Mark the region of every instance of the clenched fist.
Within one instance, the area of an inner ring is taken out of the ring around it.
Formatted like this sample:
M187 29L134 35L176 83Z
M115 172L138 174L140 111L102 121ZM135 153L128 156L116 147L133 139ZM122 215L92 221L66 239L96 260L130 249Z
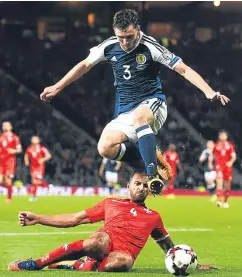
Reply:
M47 87L46 87L42 93L41 92L40 99L43 101L48 102L54 97L60 93L61 89L54 85L53 86Z
M29 212L19 212L18 219L19 217L19 222L21 226L29 226L34 225L38 223L38 216L36 214Z

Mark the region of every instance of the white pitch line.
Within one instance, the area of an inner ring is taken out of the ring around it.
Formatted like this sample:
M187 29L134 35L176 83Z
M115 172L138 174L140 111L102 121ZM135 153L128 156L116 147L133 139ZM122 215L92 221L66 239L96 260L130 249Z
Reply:
M82 231L68 232L62 231L64 232L34 232L16 233L0 233L0 237L3 236L36 236L43 235L41 236L52 235L66 235L85 234L90 234L95 232L95 230L90 230L88 231ZM171 232L212 232L213 230L214 229L206 228L169 228L168 231Z

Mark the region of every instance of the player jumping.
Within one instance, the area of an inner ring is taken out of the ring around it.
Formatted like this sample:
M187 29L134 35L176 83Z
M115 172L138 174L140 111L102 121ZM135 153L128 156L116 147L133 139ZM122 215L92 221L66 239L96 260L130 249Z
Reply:
M208 140L210 141L207 141L207 148L202 152L200 157L199 159L199 163L202 165L204 173L204 179L206 183L207 189L209 192L211 196L211 200L215 202L217 198L215 194L214 194L216 187L215 181L216 179L215 162L214 155L213 153L215 144L214 143L212 140Z
M28 200L31 201L36 201L36 195L38 186L40 186L42 182L44 176L45 168L45 162L51 159L53 157L50 153L47 148L40 144L40 138L37 136L33 136L31 139L31 144L27 149L24 158L25 164L26 166L30 166L30 171L32 182L32 194L33 196Z
M169 199L173 199L175 198L174 191L174 183L176 179L177 175L177 168L180 172L181 170L181 165L179 155L176 151L176 145L171 143L168 148L169 149L164 152L164 157L170 165L172 170L172 179L168 182L167 187L167 191L168 193L167 198Z
M229 208L228 199L231 193L231 188L233 169L233 165L236 160L236 157L235 148L232 142L228 141L228 135L227 131L223 130L222 129L219 133L218 142L216 142L214 149L215 160L217 177L216 181L217 187L217 192L216 190L217 198L217 206L220 207ZM222 198L224 195L224 202L222 202Z
M105 158L103 158L102 162L99 169L99 173L100 177L104 177L107 184L107 187L109 188L109 192L111 196L112 195L114 186L118 181L118 173L121 168L122 164L121 162L113 160L109 160ZM105 173L105 176L104 175Z
M12 197L12 181L14 177L15 173L16 165L16 154L18 154L22 152L22 147L18 136L12 132L13 127L12 126L11 122L5 120L2 124L2 128L3 132L0 136L0 184L4 185L7 189L8 190L6 202L7 204L11 203Z
M146 243L150 235L164 251L166 253L174 244L165 229L159 213L148 208L144 202L147 197L149 192L148 179L145 172L136 172L132 175L128 184L129 195L129 199L108 198L100 202L93 207L75 214L67 214L51 216L34 214L30 212L19 212L19 222L23 226L28 226L38 224L60 228L65 228L77 226L83 224L99 222L104 220L104 226L91 235L87 240L79 240L62 246L52 251L41 258L34 260L15 261L9 264L9 271L32 270L40 270L47 266L61 261L72 260L76 260L84 256L88 257L85 264L80 265L77 269L81 270L92 271L97 269L99 271L129 271ZM202 268L210 269L215 267L207 266L199 266Z
M188 66L178 57L162 46L152 37L145 35L140 29L138 13L134 10L126 9L118 12L114 15L113 24L115 36L111 37L95 47L91 48L89 56L74 67L58 82L55 85L45 88L40 97L43 101L49 101L56 96L68 85L81 77L86 73L94 66L100 62L107 61L112 65L115 81L114 85L116 90L115 117L104 129L100 138L98 145L99 154L108 159L123 161L132 164L142 159L149 179L148 185L153 193L159 193L164 185L157 171L156 144L155 136L166 120L167 114L167 107L166 98L162 89L162 85L159 74L160 66L164 65L176 71L202 91L208 99L218 99L224 106L229 100L227 97L215 91L206 83L202 77Z

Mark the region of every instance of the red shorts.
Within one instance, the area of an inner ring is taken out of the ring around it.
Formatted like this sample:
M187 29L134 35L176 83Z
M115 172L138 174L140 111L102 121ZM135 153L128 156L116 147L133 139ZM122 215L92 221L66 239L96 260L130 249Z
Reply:
M231 181L232 179L233 170L232 167L228 167L224 166L216 165L216 170L217 178L220 178L224 180L225 181Z
M41 180L43 179L45 171L45 167L41 165L42 166L31 167L30 169L30 173L33 179L34 178Z
M0 175L4 176L5 177L13 178L15 174L16 166L16 161L11 159L10 159L6 161L1 161L0 166Z
M110 248L110 252L120 252L128 254L132 257L133 261L135 261L141 250L140 248L139 251L138 251L133 248L136 248L132 245L128 243L126 238L124 238L117 233L113 231L111 231L107 228L106 227L102 227L95 232L104 232L108 234L110 238L111 243Z

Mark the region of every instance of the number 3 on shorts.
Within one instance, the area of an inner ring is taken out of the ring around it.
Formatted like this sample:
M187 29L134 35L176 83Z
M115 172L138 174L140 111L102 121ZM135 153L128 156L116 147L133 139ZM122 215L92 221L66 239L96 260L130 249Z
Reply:
M126 74L123 75L124 79L129 80L131 77L131 73L129 69L130 67L130 65L123 65L124 69L125 67L124 73Z

